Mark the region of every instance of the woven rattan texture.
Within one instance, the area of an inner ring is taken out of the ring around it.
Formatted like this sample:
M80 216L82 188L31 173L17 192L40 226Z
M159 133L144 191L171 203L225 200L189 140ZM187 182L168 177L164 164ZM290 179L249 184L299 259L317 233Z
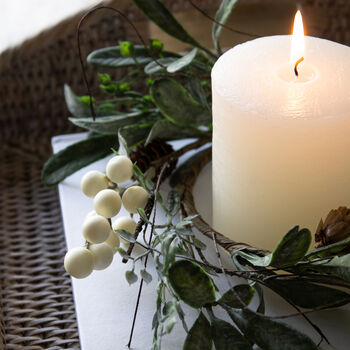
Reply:
M44 188L40 181L40 171L43 163L51 153L50 138L54 135L77 131L67 120L68 114L63 97L63 85L68 82L79 95L85 93L82 82L75 42L75 29L81 14L67 20L16 48L7 51L0 56L0 240L0 349L19 349L79 349L79 342L70 280L64 272L62 261L65 253L65 244L58 198L56 189ZM344 0L302 0L301 2L312 21L310 25L310 34L348 43L350 30L348 1ZM82 41L85 55L95 48L116 44L118 40L128 39L137 42L135 34L119 17L106 11L90 18L83 27ZM116 0L112 5L126 12L137 25L143 36L147 39L148 28L143 16L130 5L130 0ZM186 0L165 0L166 5L171 5L173 11L188 10L189 6ZM203 9L216 6L219 0L197 0ZM97 86L96 72L89 68L88 77L92 86ZM262 0L241 0L255 3Z
M63 96L63 84L68 83L79 93L84 93L79 63L76 50L75 32L81 13L15 48L4 52L0 57L0 237L0 303L0 349L76 349L80 347L70 280L63 269L63 259L66 249L58 197L56 188L46 188L41 185L40 174L43 163L51 154L50 140L53 135L68 133L78 130L68 122L68 115ZM136 41L135 33L117 16L110 12L103 10L88 20L81 29L84 55L96 48L114 45L120 40L127 38ZM134 9L129 7L130 2L126 0L118 0L118 8L124 8L143 33L147 35L146 23ZM88 75L91 85L98 86L96 79L96 72L88 68Z

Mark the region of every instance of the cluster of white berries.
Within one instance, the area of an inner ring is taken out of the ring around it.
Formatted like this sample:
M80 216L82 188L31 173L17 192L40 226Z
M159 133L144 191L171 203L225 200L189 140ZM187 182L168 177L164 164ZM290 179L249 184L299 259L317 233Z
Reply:
M82 226L82 233L87 243L84 247L79 247L71 249L65 254L64 264L66 271L72 276L76 278L83 278L89 276L93 270L102 270L106 268L111 264L114 255L121 242L126 248L129 243L123 240L115 231L124 230L133 234L136 228L136 223L130 216L123 216L116 219L111 226L110 219L118 214L122 205L131 214L137 213L137 208L144 208L148 200L149 194L143 187L137 186L130 186L123 192L122 199L116 185L130 180L133 174L133 165L130 159L125 156L119 155L112 158L108 163L106 167L106 175L98 171L89 171L82 177L81 184L82 192L88 197L93 198L94 210L87 215Z

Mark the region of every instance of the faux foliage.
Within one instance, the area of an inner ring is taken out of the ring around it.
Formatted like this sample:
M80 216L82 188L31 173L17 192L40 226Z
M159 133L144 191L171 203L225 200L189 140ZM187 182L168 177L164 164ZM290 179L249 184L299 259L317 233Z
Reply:
M345 253L350 244L350 237L334 244L309 251L312 233L307 229L296 226L285 234L273 252L267 252L242 244L236 249L227 249L227 239L210 230L199 231L213 239L213 244L218 253L218 262L214 264L208 262L205 257L206 246L192 228L205 225L198 215L185 215L183 192L179 190L186 179L194 176L194 169L198 168L209 149L197 153L173 172L169 182L173 188L165 199L159 192L159 187L135 166L134 176L137 182L151 192L151 199L159 203L167 218L167 223L158 226L145 211L138 211L142 222L150 226L153 239L149 242L141 243L133 233L120 230L116 232L126 241L143 246L145 252L135 258L120 247L118 251L131 267L124 276L131 286L140 280L149 283L157 277L157 296L154 316L152 321L153 339L152 349L161 349L162 338L170 334L177 323L182 325L187 335L182 347L186 350L211 350L214 344L216 350L236 349L248 350L257 345L264 350L313 350L319 348L309 337L278 319L265 314L264 288L269 288L297 309L296 315L301 315L299 309L318 310L344 305L350 301L350 256ZM87 139L70 146L50 158L42 170L42 180L47 185L55 185L76 171L116 150L122 154L127 154L139 144L146 145L155 138L170 140L193 138L198 140L194 145L176 152L170 156L176 159L188 150L201 146L210 140L212 127L210 74L212 66L222 52L219 41L221 32L236 4L238 0L223 0L216 13L212 31L215 53L204 47L187 32L160 0L133 0L146 16L168 34L190 46L189 51L183 55L164 50L163 43L156 39L150 40L149 45L136 45L126 40L115 46L99 49L89 54L86 62L102 72L104 68L127 71L121 79L115 80L111 74L99 73L100 87L105 99L96 99L90 96L77 96L68 85L64 88L66 103L71 116L70 121L93 134ZM139 275L135 272L136 264L141 263L147 257L153 258L157 276L152 276L144 264ZM194 323L189 326L182 306L183 302L198 311L198 315ZM219 246L228 251L232 258L231 267L224 267L221 262ZM218 290L213 279L219 275L224 275L228 282L227 290ZM224 310L232 322L218 318L217 308ZM305 316L323 341L326 335ZM159 164L151 164L159 179L162 175ZM258 307L254 310L250 304L253 298L258 299ZM233 284L232 276L241 278L240 284ZM91 104L97 117L91 117ZM295 315L283 315L286 319Z

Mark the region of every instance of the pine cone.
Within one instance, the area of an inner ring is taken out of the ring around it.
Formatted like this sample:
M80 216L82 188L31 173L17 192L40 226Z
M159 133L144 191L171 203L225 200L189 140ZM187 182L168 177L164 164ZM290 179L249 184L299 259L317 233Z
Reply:
M141 171L144 172L150 167L151 163L161 158L171 154L174 150L172 146L165 142L163 139L157 138L150 142L147 146L141 145L136 148L135 151L131 152L129 156L132 162L136 162ZM168 176L175 168L177 163L177 159L170 161L170 165L167 169L164 174L164 178Z
M344 240L350 236L350 209L346 207L338 207L340 208L331 210L327 216L325 221L321 220L317 228L315 235L315 246L316 248L324 246Z

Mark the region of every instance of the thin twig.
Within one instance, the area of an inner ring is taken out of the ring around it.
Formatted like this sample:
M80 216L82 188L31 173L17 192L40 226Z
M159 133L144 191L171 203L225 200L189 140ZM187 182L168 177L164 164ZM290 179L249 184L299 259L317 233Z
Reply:
M162 168L159 174L157 181L156 187L154 193L154 197L153 206L154 208L153 217L150 235L149 237L148 246L150 246L153 237L155 220L156 216L157 202L157 193L158 195L160 185L162 181L162 178L166 169L169 165L169 163L165 163ZM128 348L130 348L132 340L135 327L135 324L139 306L142 291L143 287L143 283L144 279L142 278L140 282L140 284L136 303L134 313L131 329L128 344L127 343ZM146 269L148 260L149 255L147 255L145 259L144 266Z
M261 37L261 35L251 33L235 29L222 23L218 21L214 18L212 17L197 5L191 0L188 0L191 5L204 16L210 20L223 28L232 32L238 34L255 38Z
M80 29L82 25L86 18L98 11L102 9L105 9L113 11L120 15L124 20L128 22L131 26L135 32L142 44L146 47L146 44L140 33L132 21L122 12L112 7L106 6L98 6L93 8L83 15L78 24L77 29L76 35L78 50L78 54L84 82L90 99L89 103L90 107L91 114L94 121L96 117L96 114L93 106L92 95L89 82L88 81L86 72L82 57L80 37Z

